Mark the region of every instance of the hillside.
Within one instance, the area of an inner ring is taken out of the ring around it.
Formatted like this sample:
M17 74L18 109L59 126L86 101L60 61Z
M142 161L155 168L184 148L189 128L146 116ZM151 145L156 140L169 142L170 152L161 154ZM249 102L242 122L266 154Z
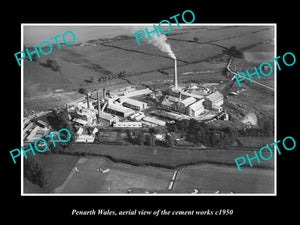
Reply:
M168 78L171 83L174 62L168 55L152 45L143 41L140 47L134 38L125 35L121 35L113 38L101 38L68 46L64 45L60 50L54 47L50 55L43 55L36 61L24 60L24 85L25 109L44 110L64 103L61 99L69 98L70 92L76 91L81 87L93 89L118 85L128 85L127 80L117 79L120 72L124 71L131 82L138 83L145 82L160 83ZM235 46L249 52L273 52L274 45L273 40L273 28L260 26L185 26L181 29L177 29L168 34L168 40L178 60L178 71L179 81L194 79L204 82L214 80L227 80L220 74L227 63L228 57L223 51L232 46ZM233 64L238 69L252 68L259 63L257 59L253 62L242 59L236 59ZM53 102L48 100L56 89L63 89L65 93ZM261 81L272 86L275 77L270 76ZM210 72L188 76L182 75L187 72L209 71ZM60 68L56 72L47 61L51 60ZM71 98L79 98L76 93ZM50 104L45 104L46 100Z

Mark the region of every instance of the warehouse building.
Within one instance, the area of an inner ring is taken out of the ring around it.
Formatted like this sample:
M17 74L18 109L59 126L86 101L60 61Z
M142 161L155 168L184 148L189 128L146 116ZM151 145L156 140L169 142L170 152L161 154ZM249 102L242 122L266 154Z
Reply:
M77 132L77 135L82 135L83 131L83 128L81 127L77 130L76 134Z
M188 106L187 112L189 116L196 117L200 115L200 114L204 112L204 107L203 105L204 99L202 99L197 102Z
M39 126L44 128L48 127L48 124L45 122L41 120L37 120L36 122Z
M27 136L26 141L29 142L35 142L36 140L41 138L49 134L49 128L45 127L47 128L41 128L43 127L36 126L35 128L31 130L30 134Z
M135 113L133 110L120 105L114 104L110 103L112 104L110 104L106 107L106 111L109 113L116 114L114 115L120 116L125 118Z
M161 105L164 109L173 110L175 109L175 103L174 102L169 100L166 98L165 97L161 103Z
M176 106L176 111L183 113L186 113L187 109L188 106L196 102L196 99L193 97L189 97L185 99L180 101L176 104L177 108Z
M125 107L130 108L134 110L140 111L146 109L147 107L147 103L136 100L134 99L127 98L120 100L124 103L121 104Z
M153 91L148 88L144 89L143 89L127 92L129 93L124 93L124 94L123 96L128 98L138 96L150 94L150 93Z
M113 127L115 127L122 128L120 127L127 128L138 128L142 127L142 123L140 122L135 122L127 121L129 122L125 121L127 122L117 122L113 123Z
M87 120L85 120L78 118L74 118L73 121L74 122L79 124L80 125L86 126L88 124Z
M152 117L147 116L142 119L142 120L147 122L155 124L161 126L165 126L166 124L166 122L162 120L156 119L158 118Z
M216 110L218 110L222 109L222 106L224 102L223 100L224 98L222 94L219 92L217 91L213 93L208 96L207 97L208 100L211 101L212 104L212 108Z
M113 122L115 122L119 121L119 117L111 115L111 114L103 112L100 112L99 117L99 118L109 122L110 126Z
M77 142L92 143L93 143L95 138L93 135L89 135L83 134L81 135L77 136L79 137L74 141Z

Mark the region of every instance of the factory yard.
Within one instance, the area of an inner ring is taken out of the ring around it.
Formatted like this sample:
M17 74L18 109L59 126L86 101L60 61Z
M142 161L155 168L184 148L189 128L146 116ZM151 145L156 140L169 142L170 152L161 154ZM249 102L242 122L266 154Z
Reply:
M40 188L26 179L24 183L24 192L61 193L190 193L196 190L200 193L274 193L274 161L270 160L251 168L247 162L242 173L237 170L234 159L245 153L251 155L253 151L271 141L274 135L274 72L260 83L271 88L245 81L240 89L232 78L234 72L252 68L274 53L273 27L263 26L251 26L247 27L235 26L190 26L173 32L166 36L176 56L175 60L149 43L143 42L139 47L133 38L126 35L113 38L96 39L66 47L63 51L53 50L51 57L61 68L55 72L45 65L42 58L34 62L24 61L24 142L29 143L56 130L62 126L68 128L72 134L72 139L69 144L49 147L50 151L45 154L38 154L36 160L44 168L48 178L48 185ZM174 171L179 171L173 185L169 188Z

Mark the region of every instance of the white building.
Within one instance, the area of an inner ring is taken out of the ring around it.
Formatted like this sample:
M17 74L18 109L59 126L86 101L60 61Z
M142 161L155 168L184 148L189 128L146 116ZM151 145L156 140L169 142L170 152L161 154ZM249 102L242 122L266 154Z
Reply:
M124 97L128 97L126 98L133 97L142 95L146 95L152 92L149 88L144 89L131 91L127 93L124 93Z
M192 103L196 102L196 99L193 97L189 97L183 100L178 103L180 105L182 105L182 107L187 107L187 106L192 104Z
M187 107L192 104L196 102L196 99L193 97L189 97L185 99L178 102L177 105L177 111L182 112L180 113L185 113L187 111Z
M98 128L95 127L92 132L92 135L94 135L98 132Z
M99 117L99 118L109 122L110 126L113 122L119 121L119 117L111 115L111 114L103 112L100 112Z
M132 109L127 108L120 105L115 104L111 103L106 107L107 112L118 115L119 116L126 118L127 117L135 113Z
M204 99L202 99L197 102L188 106L187 112L189 116L196 117L202 113L204 112L204 107L203 105Z
M166 124L166 122L162 120L156 119L158 118L152 117L147 116L145 117L141 120L148 122L161 126L165 126Z
M216 110L219 110L221 106L222 106L224 102L223 99L224 99L222 94L218 91L217 91L213 93L208 96L207 97L208 100L211 101L212 105L212 108Z
M78 136L78 137L75 141L75 142L79 142L90 143L94 142L95 137L92 135L82 135Z
M135 122L127 121L129 122L125 121L127 122L117 122L112 125L115 127L120 127L133 128L142 127L142 123L140 122Z
M83 131L83 128L81 126L77 131L76 133L79 135L82 135Z
M35 142L36 140L41 138L49 134L49 128L45 127L47 128L42 128L38 126L37 126L32 130L31 130L30 134L27 136L26 141L29 142Z
M121 98L122 104L123 106L128 108L132 108L131 109L140 111L146 109L147 107L147 103L133 99L127 98L123 98L122 100Z
M74 117L73 122L75 122L79 124L84 126L88 124L89 123L85 120L79 118L75 118Z
M143 112L139 112L130 116L130 119L136 121L140 121L144 116L145 118L145 114Z

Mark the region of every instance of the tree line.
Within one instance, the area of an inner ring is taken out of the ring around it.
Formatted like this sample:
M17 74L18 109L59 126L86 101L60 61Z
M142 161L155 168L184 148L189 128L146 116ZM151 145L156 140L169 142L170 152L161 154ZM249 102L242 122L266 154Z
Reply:
M191 142L195 144L202 144L206 146L212 147L221 146L219 147L226 146L231 146L235 142L237 131L234 127L230 127L218 128L210 126L202 121L200 122L194 119L186 120L188 119L184 119L167 125L170 132L181 133L181 137L185 139L186 141Z

